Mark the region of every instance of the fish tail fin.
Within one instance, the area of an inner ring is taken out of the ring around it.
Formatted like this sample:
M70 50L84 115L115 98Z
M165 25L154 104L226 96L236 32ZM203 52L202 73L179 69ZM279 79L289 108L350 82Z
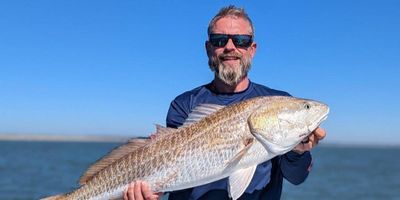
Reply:
M64 194L60 194L56 195L43 198L40 200L65 200L66 199L66 195Z

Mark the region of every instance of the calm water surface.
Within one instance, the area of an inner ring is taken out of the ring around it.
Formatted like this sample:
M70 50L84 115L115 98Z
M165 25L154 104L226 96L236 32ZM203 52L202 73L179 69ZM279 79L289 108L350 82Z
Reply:
M282 199L381 199L400 199L400 148L344 147L330 147L322 145L313 151L314 163L312 171L306 182L297 187L285 181ZM36 199L50 195L67 192L77 187L77 180L88 166L120 143L94 143L72 142L0 142L0 199Z

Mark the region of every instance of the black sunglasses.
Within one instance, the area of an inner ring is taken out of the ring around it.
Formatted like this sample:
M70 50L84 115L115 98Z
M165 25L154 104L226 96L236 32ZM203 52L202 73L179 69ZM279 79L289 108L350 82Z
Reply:
M209 42L215 47L219 47L217 48L223 47L228 43L229 39L232 39L233 44L237 47L240 48L246 48L250 47L253 41L252 36L250 35L242 35L218 34L210 34L209 37Z

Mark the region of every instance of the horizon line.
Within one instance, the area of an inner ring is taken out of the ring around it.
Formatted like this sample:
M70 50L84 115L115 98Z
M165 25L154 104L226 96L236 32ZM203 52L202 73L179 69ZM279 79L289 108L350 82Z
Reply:
M91 134L37 134L15 133L0 133L0 141L16 141L39 142L116 142L121 143L129 141L131 139L138 138L142 139L148 137L142 136L115 135ZM391 143L380 143L364 142L352 143L340 141L323 141L318 145L328 147L372 147L387 148L400 147L400 144Z

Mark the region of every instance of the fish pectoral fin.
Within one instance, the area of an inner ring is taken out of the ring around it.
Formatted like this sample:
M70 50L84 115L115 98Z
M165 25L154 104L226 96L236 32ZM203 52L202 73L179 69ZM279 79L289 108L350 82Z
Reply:
M287 152L288 148L287 150L288 147L278 145L278 144L273 143L262 137L262 134L256 133L252 133L258 142L260 142L267 151L268 153L276 155L282 154L282 152Z
M235 166L241 160L243 156L245 156L247 152L250 148L254 142L254 138L253 137L251 138L247 138L243 140L244 146L244 148L239 151L232 159L228 161L225 169L230 169Z
M249 185L251 181L257 167L256 165L251 167L250 167L236 171L232 174L229 177L228 191L231 198L234 200L238 199L245 191L246 189Z

